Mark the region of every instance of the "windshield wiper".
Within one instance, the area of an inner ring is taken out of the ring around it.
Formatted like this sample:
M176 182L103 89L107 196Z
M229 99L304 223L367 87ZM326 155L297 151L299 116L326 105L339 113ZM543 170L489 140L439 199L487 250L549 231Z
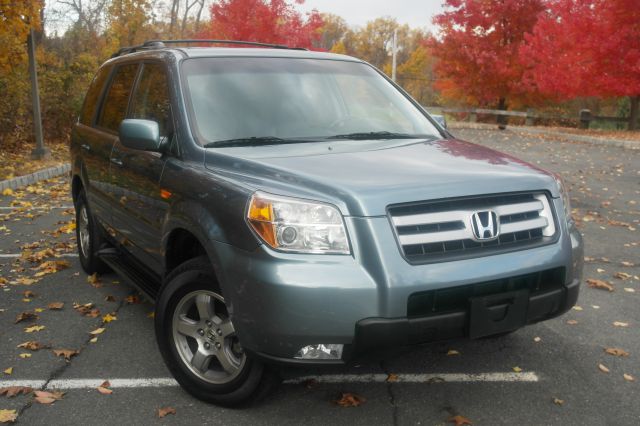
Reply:
M369 139L373 140L378 139L417 139L427 137L427 135L420 135L403 133L399 133L384 131L377 131L373 132L358 132L346 134L342 134L326 137L326 139L343 139L364 140Z
M296 139L287 139L271 136L263 136L261 137L250 137L216 141L208 143L204 145L205 148L224 147L256 146L271 145L283 144L302 143L307 141Z

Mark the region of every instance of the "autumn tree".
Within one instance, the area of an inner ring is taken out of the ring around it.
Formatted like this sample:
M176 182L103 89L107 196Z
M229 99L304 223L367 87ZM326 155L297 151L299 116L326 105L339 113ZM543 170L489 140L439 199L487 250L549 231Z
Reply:
M607 97L630 97L629 129L637 130L640 111L640 5L637 0L552 0L547 10L542 14L521 50L522 60L532 67L524 80L533 89L540 90L559 100L590 96L602 98Z
M321 13L322 22L322 26L317 29L320 35L314 47L315 47L321 50L330 50L339 43L343 42L345 36L349 31L349 26L343 18L334 14L328 13Z
M209 27L203 32L202 36L208 38L263 42L310 48L318 41L320 34L318 30L322 25L321 15L316 11L312 11L304 16L292 3L285 0L221 0L211 5L211 22ZM304 0L296 0L295 4L302 4Z
M523 42L525 34L532 30L536 22L538 14L544 10L544 0L445 0L445 11L434 18L434 23L440 27L440 39L434 41L431 45L434 54L438 60L435 66L435 71L438 78L436 86L441 92L442 98L468 104L486 106L494 106L501 110L511 106L516 107L537 102L537 95L526 90L521 83L525 67L520 62L519 49Z
M150 29L148 23L151 10L151 3L147 0L112 0L107 12L108 33L112 50L116 51L119 47L136 45L145 41L150 33Z

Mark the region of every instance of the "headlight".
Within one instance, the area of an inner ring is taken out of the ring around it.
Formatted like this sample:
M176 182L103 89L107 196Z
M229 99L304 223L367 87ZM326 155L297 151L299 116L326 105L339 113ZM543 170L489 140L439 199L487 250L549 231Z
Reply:
M317 202L311 202L257 192L251 198L247 213L247 218L250 225L265 243L275 249L292 252L332 254L350 254L349 243L342 216L338 210L333 206Z
M569 194L561 177L559 174L553 174L557 184L564 208L565 217L568 222L572 222L571 208Z

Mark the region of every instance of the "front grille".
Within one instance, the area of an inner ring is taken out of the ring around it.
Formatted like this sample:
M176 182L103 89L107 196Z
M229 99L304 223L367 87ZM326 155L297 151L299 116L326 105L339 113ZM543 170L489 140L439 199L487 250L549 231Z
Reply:
M564 267L560 267L539 272L518 276L457 287L434 290L411 294L408 299L407 312L408 317L423 317L451 312L466 311L469 306L469 299L473 297L494 295L506 292L526 289L530 291L531 296L544 293L562 288L565 276L565 271Z
M411 263L419 263L438 262L486 255L543 244L552 241L556 233L556 228L550 203L546 193L508 194L445 200L390 206L388 212L405 258ZM497 219L496 229L498 234L494 239L483 240L474 235L472 215L477 212L494 212Z

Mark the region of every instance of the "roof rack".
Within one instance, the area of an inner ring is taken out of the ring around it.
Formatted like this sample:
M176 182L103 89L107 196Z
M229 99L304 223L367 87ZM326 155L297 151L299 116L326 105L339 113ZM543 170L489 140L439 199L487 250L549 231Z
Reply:
M140 45L126 47L120 48L117 52L112 55L112 58L142 50L163 49L169 44L192 44L196 43L213 44L242 45L273 48L276 49L303 50L308 50L305 48L295 47L291 47L284 45L246 41L228 40L208 39L179 39L175 40L149 40Z

